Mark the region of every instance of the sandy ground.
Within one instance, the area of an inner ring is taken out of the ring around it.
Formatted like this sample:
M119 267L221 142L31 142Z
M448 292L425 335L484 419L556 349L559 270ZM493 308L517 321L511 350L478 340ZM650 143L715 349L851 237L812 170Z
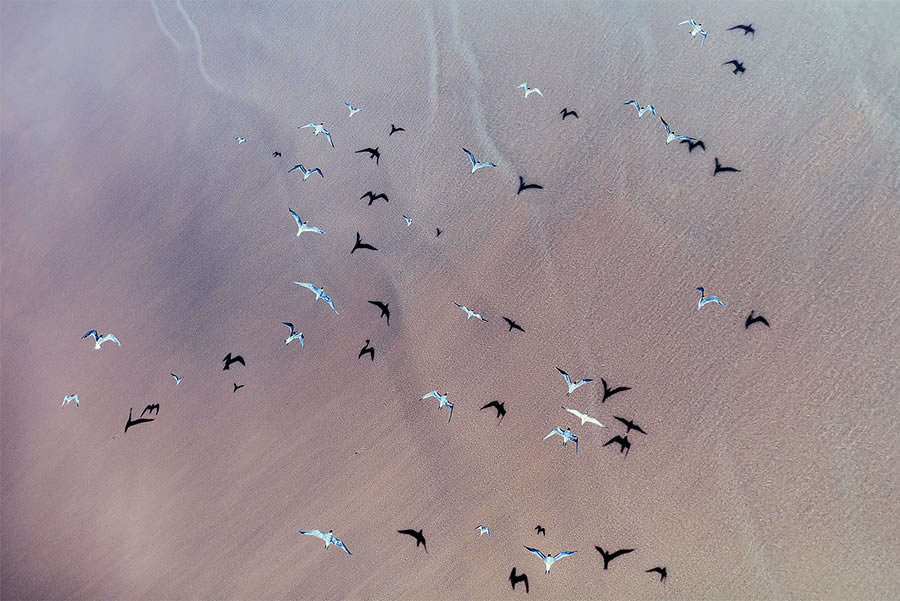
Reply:
M422 3L200 4L142 3L0 3L2 227L0 573L3 599L119 599L519 599L506 578L514 565L539 599L888 599L900 596L900 471L898 467L900 268L898 189L898 3L657 3ZM653 105L675 130L704 140L707 152L665 143L660 120L621 104L631 98ZM627 457L602 444L625 429L612 416L629 417L642 426ZM96 352L80 336L91 328L115 333L123 344ZM524 544L551 553L575 550L546 576ZM160 403L156 420L122 433L129 410ZM296 530L333 528L353 557ZM559 425L579 434L579 452L541 437ZM556 367L596 380L567 397ZM297 238L289 207L329 233ZM711 33L702 49L677 22L693 16ZM452 421L423 395L436 387L456 404ZM341 315L292 283L324 284ZM500 166L470 174L462 146ZM595 547L636 549L604 569ZM580 426L561 406L587 411L610 427ZM282 344L291 320L306 334L306 347ZM697 285L726 302L697 312ZM336 147L297 125L325 121ZM424 528L428 554L395 531ZM286 170L300 161L325 173L307 180ZM602 402L601 380L633 388ZM357 231L380 251L349 254ZM502 423L480 406L494 398L506 402ZM248 365L221 371L226 352L243 354ZM751 309L766 316L772 328L743 326ZM712 178L714 157L743 171ZM489 321L466 320L453 302L475 308ZM390 301L390 327L367 300ZM390 203L357 201L366 190L388 193ZM518 175L545 187L516 196ZM748 71L736 78L721 62L742 59ZM356 357L366 338L376 347L376 361ZM378 145L380 166L353 151ZM544 92L525 99L516 86L524 80ZM725 28L753 22L755 39ZM527 332L508 332L501 316L513 317ZM68 393L79 393L82 406L59 407ZM665 584L643 570L666 565ZM562 107L577 110L580 119L559 120ZM365 110L349 118L345 100Z

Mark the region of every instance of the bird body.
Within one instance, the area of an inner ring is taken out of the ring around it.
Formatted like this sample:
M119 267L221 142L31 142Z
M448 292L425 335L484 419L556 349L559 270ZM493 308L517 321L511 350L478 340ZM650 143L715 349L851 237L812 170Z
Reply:
M303 174L304 181L308 179L312 174L317 173L324 178L322 171L318 167L310 170L306 169L302 164L298 164L291 168L288 172L292 172L296 170L300 170Z
M402 216L406 223L407 227L411 226L413 222L413 219L407 216L404 215Z
M591 379L587 378L573 382L568 373L564 371L557 367L556 369L563 375L567 384L568 388L567 396L569 396L578 388L584 384L594 381Z
M467 313L467 320L473 317L482 321L487 321L482 315L474 311L469 309L465 306L457 303L454 303L462 310Z
M705 297L704 294L704 287L697 287L696 289L700 291L700 298L698 302L698 311L705 305L712 302L719 304L721 307L725 308L724 303L717 296Z
M93 350L102 351L101 345L108 340L114 342L117 346L121 346L121 344L114 334L110 333L103 336L99 335L96 329L92 329L82 336L82 339L92 336L95 342Z
M242 144L242 143L246 142L246 139L242 137L236 137L235 140L238 144Z
M477 162L471 152L464 148L463 149L467 155L471 162L472 166L471 173L475 173L475 171L481 168L486 167L496 167L497 165L492 162Z
M310 283L304 283L295 281L294 284L307 288L314 292L316 295L314 302L322 298L333 309L336 314L338 313L331 297L324 293L324 287L320 288L315 286Z
M532 93L536 93L543 98L542 92L537 88L528 88L527 83L523 83L516 87L519 89L524 88L525 91L524 94L526 98Z
M448 423L452 418L454 404L448 400L448 396L440 394L438 390L434 390L422 396L422 400L433 397L439 400L439 409L443 408L444 406L448 406L449 410L449 414Z
M640 106L635 100L630 100L623 103L625 106L630 104L634 105L638 113L638 118L642 117L644 113L648 110L656 117L656 111L652 104L649 104L642 108Z
M563 406L562 408L566 411L574 415L581 420L581 425L584 425L586 423L591 423L597 425L602 428L608 427L601 423L596 419L575 409L567 408Z
M170 373L171 376L175 379L176 385L180 384L180 383L183 379L183 377L180 377L173 373Z
M293 217L297 224L298 228L296 236L298 237L304 232L309 232L321 234L326 234L326 232L317 227L311 226L308 225L308 221L302 221L300 217L296 212L289 208L289 212Z
M478 525L473 529L480 531L480 536L482 536L486 533L489 537L490 535L490 529L482 525Z
M297 128L314 128L314 135L317 136L321 133L325 135L329 142L332 147L334 146L331 133L325 129L323 123L317 124L311 123Z
M348 556L352 554L342 541L333 535L331 529L327 534L319 530L297 530L298 533L317 537L321 539L325 542L325 549L326 549L333 544L337 547L342 549L347 552Z
M542 553L541 551L525 546L526 550L538 556L543 562L545 569L545 574L549 574L552 565L557 561L563 558L571 555L575 553L575 551L561 552L554 556L548 556Z
M669 126L665 120L660 117L665 129L667 135L666 140L667 145L674 140L679 140L696 141L696 139L688 136L679 135L675 134L671 131Z
M74 400L77 408L80 404L78 393L73 395L66 395L62 403L61 407L65 406Z
M347 106L350 112L349 116L351 117L355 114L363 110L362 108L355 108L349 103L347 102L343 103Z
M554 435L560 435L563 439L562 445L566 446L567 442L570 441L575 442L576 454L578 453L578 438L568 427L565 431L561 427L557 427L547 435L544 437L544 441Z
M701 37L701 48L707 36L707 32L701 28L702 24L696 23L693 19L689 19L678 24L679 25L685 24L689 24L692 26L691 37L693 38L700 34Z
M294 326L291 322L281 322L286 326L290 328L290 332L289 336L285 340L285 345L287 345L294 340L299 340L302 348L305 342L304 338L304 334L301 332L296 332Z

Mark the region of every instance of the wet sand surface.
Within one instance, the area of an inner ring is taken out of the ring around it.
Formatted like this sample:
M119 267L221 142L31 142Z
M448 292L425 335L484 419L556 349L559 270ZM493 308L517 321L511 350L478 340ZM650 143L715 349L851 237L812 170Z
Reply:
M514 565L539 599L890 599L900 594L898 438L900 278L898 52L891 25L900 21L897 4L663 5L485 3L179 4L145 3L0 4L2 289L0 365L2 598L504 599L524 595L506 580ZM621 102L652 103L675 131L705 140L706 152L666 144L660 120ZM632 434L628 457L601 444L626 430L612 416L632 418L649 434ZM123 345L94 352L81 334L92 328L115 333ZM354 556L295 531L333 528ZM159 404L156 421L122 432L128 413ZM552 553L574 549L547 574L524 545ZM579 434L579 450L542 437L559 425ZM298 238L288 207L328 233ZM324 285L341 315L335 313L293 280ZM604 569L595 547L637 549ZM500 166L471 174L462 146ZM703 48L679 22L692 16L710 32ZM557 366L591 382L568 396ZM419 399L436 388L456 403L451 422L435 399ZM585 411L610 427L581 426L561 405ZM696 311L697 285L726 302ZM336 148L298 125L325 122ZM295 323L307 342L285 346L285 320ZM306 181L287 169L300 162L325 172ZM428 554L397 529L425 529ZM507 404L503 422L479 407L495 398ZM633 388L603 401L601 379ZM713 156L743 171L713 177ZM390 301L390 327L366 300ZM349 254L357 233L380 250ZM227 352L244 356L247 366L221 370ZM516 196L518 175L545 186ZM738 78L720 64L735 57L748 69ZM356 358L366 339L376 348L376 361ZM357 200L366 190L387 193L391 202ZM473 308L489 321L467 320L454 302ZM743 328L751 309L772 323ZM354 150L379 146L379 166ZM724 29L753 22L755 38ZM527 332L509 332L501 316L513 317ZM81 407L58 405L69 393L79 393ZM579 119L559 120L562 107L578 110ZM523 80L545 94L522 97ZM667 566L666 583L644 569ZM344 101L365 109L350 118Z

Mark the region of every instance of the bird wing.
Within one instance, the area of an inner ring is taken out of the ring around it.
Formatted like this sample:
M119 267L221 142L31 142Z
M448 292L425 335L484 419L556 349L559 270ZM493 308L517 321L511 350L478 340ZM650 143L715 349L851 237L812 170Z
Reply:
M302 227L302 221L300 217L296 212L289 208L289 211L297 223L298 227Z
M310 174L314 173L318 173L320 176L325 177L320 169L321 168L316 168L312 170L311 169Z
M577 410L573 409L567 408L563 406L562 408L566 411L576 416L578 419L583 420L587 417L585 414L583 414Z
M562 435L562 430L558 427L545 436L543 440L545 440L552 436L552 435L557 434Z
M685 24L692 24L693 19L688 19L690 20L683 21L678 24L678 25Z
M302 164L298 164L293 167L288 171L289 173L299 169L299 170L303 170L303 166Z
M326 234L326 232L320 228L311 226L307 226L306 232L307 231L314 233L325 234Z
M118 345L121 346L120 342L119 341L114 334L110 333L109 333L97 341L101 343L105 341L110 340L114 342Z
M606 426L601 423L595 418L585 415L583 418L583 422L585 422L592 423L601 427L605 428Z
M333 141L330 132L324 132L332 147L334 147Z
M692 141L694 141L697 139L688 136L680 135L676 135L675 138L676 139Z
M439 398L439 394L437 390L433 390L422 397L422 400L431 397Z
M571 386L571 379L569 375L564 371L557 367L557 369L564 377L568 385Z
M665 128L667 135L671 133L670 128L666 121L660 117L661 120Z
M476 162L474 157L472 153L466 149L464 147L463 149L464 151L468 156L474 168L476 166Z
M346 551L349 555L353 555L352 554L342 541L340 539L336 539L335 538L334 543L337 547L341 548Z
M338 314L339 314L335 307L335 306L331 298L329 297L325 297L326 302L327 302L337 315Z
M294 326L292 323L288 322L282 322L283 324L284 325L289 327L292 335L294 332Z
M551 558L554 562L560 559L571 555L575 553L575 551L571 551L573 552L561 552L556 555Z
M543 561L546 557L541 551L536 549L525 546L524 548L537 556Z
M315 127L318 125L314 123L309 123L309 124L302 126L298 127L300 128L304 128Z
M319 293L319 289L315 286L310 283L306 283L296 282L296 281L292 283L294 283L297 285L307 288L317 294Z
M345 105L351 110L353 110L353 108L350 103L346 102L345 101Z
M310 530L306 531L302 530L298 530L297 532L302 534L314 536L324 540L326 539L326 534L319 530Z
M525 88L527 89L527 83L523 83L516 87L518 88L516 89Z
M89 336L93 336L96 341L99 337L97 330L93 329L88 332L82 336L82 339L86 338Z
M537 93L542 97L543 97L543 95L541 91L539 89L535 88L532 90Z

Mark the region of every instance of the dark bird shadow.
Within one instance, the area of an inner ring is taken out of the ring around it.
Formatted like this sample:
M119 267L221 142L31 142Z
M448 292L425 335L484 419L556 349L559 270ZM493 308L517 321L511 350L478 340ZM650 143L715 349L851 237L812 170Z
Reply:
M369 198L368 206L371 206L375 200L382 199L386 202L390 202L388 197L385 193L374 194L373 191L369 191L360 196L360 201L368 196Z
M567 108L563 108L560 112L562 116L562 120L564 120L569 116L574 116L577 120L579 117L575 110L569 111L568 112Z
M134 420L132 418L132 410L130 407L129 413L129 417L125 427L124 433L126 433L130 427L138 425L144 423L155 421L154 418L141 418Z
M666 567L656 567L644 571L647 573L652 573L657 572L660 576L660 582L664 582L667 577L667 572Z
M715 170L713 176L714 176L721 172L740 172L740 170L732 167L722 167L717 157L715 157Z
M372 361L374 361L375 355L375 351L374 347L369 347L370 340L366 338L365 344L361 351L359 352L358 359L367 353L369 353Z
M356 242L350 254L352 255L357 249L366 249L374 251L377 251L377 248L370 244L364 243L361 241L361 237L359 232L357 232L356 237Z
M412 537L416 540L416 548L421 544L427 554L427 550L426 541L422 529L417 531L410 529L405 529L403 530L398 530L398 533L408 535Z
M231 365L234 363L238 363L242 365L242 366L246 366L244 359L241 355L233 357L231 353L228 353L224 359L223 358L224 364L223 370L229 370Z
M397 132L406 131L405 129L401 127L397 127L396 128L394 124L391 124L391 131L388 136L392 135Z
M605 379L601 378L602 385L604 390L603 397L601 402L605 403L608 398L614 395L631 389L631 387L624 386L620 386L612 389L609 388L607 383Z
M380 160L380 153L378 147L374 148L369 147L354 152L357 153L363 153L365 152L370 154L370 159L376 159L376 165L378 165Z
M387 324L389 327L390 317L391 314L389 308L389 303L384 303L381 301L371 301L366 301L371 304L372 304L380 309L381 313L379 317L386 317Z
M533 189L543 189L543 186L536 184L525 184L525 179L521 176L519 176L519 189L518 187L517 195L521 194L524 190Z
M680 144L688 144L689 152L692 152L694 148L699 146L705 153L705 145L702 140L697 140L693 141L689 140L681 140Z
M620 453L623 453L627 456L629 452L631 444L627 436L621 436L617 435L609 440L609 441L602 446L607 446L616 443L620 445Z
M506 321L509 326L510 333L514 328L524 333L525 331L520 325L513 320L507 317L501 317Z
M539 534L542 535L546 536L546 529L540 525L537 525L534 530Z
M625 554L630 553L634 551L634 549L620 549L616 551L612 552L607 552L602 548L596 545L595 548L602 556L604 561L604 570L608 569L609 562L618 557Z
M488 403L481 407L481 411L492 407L496 409L498 420L498 424L502 419L506 415L505 404L497 400L495 400Z
M244 387L246 385L238 385L237 383L233 383L233 393L236 393L239 389Z
M515 567L513 567L509 577L510 582L513 590L515 590L516 584L520 582L524 582L526 593L529 593L529 584L527 575L523 573L517 576Z
M744 31L744 35L750 35L755 38L755 30L751 24L747 25L737 25L727 29L728 31L740 29Z
M749 328L751 324L759 322L763 324L767 327L770 327L770 325L766 318L760 315L754 316L754 311L751 311L745 322L745 329Z
M627 426L626 435L632 430L634 430L638 432L646 435L646 432L639 426L632 421L621 417L614 416L614 418Z

